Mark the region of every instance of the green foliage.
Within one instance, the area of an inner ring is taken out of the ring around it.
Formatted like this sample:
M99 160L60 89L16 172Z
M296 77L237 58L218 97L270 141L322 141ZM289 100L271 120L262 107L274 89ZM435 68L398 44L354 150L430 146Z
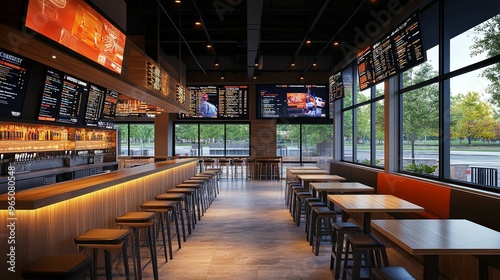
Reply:
M436 170L438 166L436 165L430 166L425 164L415 163L409 163L405 168L406 171L414 172L415 173L433 175Z

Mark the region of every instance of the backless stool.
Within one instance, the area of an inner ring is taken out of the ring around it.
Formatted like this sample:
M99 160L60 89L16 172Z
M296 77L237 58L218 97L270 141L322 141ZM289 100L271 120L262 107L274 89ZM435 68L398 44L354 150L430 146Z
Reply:
M372 235L368 233L364 233L360 234L347 234L346 247L344 258L344 271L342 276L342 280L346 280L347 275L351 275L353 280L364 279L371 279L371 269L374 267L382 267L389 266L389 264L385 245L378 240ZM350 252L353 255L352 267L349 266L348 261Z
M157 213L151 212L130 212L115 218L117 225L121 227L127 227L132 230L134 239L134 244L133 248L135 257L137 262L134 261L134 267L137 275L137 279L142 280L142 269L140 253L140 233L141 229L147 229L147 235L150 252L151 261L153 270L154 279L158 280L158 270L156 252L156 243L154 221Z
M172 243L171 241L172 237L170 228L171 224L170 216L171 214L174 218L175 227L178 241L178 248L181 249L181 242L179 230L178 221L176 210L176 203L173 201L165 201L154 200L150 201L147 201L141 204L141 209L145 211L157 213L157 219L160 224L163 241L163 245L166 262L168 261L166 250L165 239L164 219L167 229L167 240L169 249L170 259L173 259L173 254Z
M129 229L92 229L74 238L74 240L78 248L90 248L93 252L93 261L92 259L93 266L92 270L94 279L96 279L97 271L97 253L98 249L104 249L105 261L106 279L112 279L112 273L111 250L121 249L122 250L126 279L129 279L129 270L127 250L128 238L131 232Z
M347 222L339 222L333 224L333 231L334 229L333 237L331 257L330 264L330 270L335 269L334 274L334 279L336 280L340 278L341 268L341 263L343 259L344 255L344 250L345 238L346 234L351 234L362 233L362 228L355 223ZM348 261L347 259L343 261Z
M185 224L184 219L184 212L186 215L186 217L188 229L188 233L191 234L191 223L189 217L189 211L188 204L186 200L187 199L186 195L185 195L181 193L165 193L155 196L155 200L173 201L176 203L177 211L180 217L182 228L183 237L183 241L186 242ZM184 206L184 211L183 208L183 204Z
M205 207L202 205L204 205L200 194L202 190L202 184L198 183L187 184L187 183L176 184L176 188L193 189L194 191L194 199L196 207L195 206L198 217L198 221L201 220L202 212L203 212L202 208Z
M195 190L192 188L172 188L168 190L167 189L167 194L175 193L178 194L183 194L186 196L187 208L189 213L187 214L188 218L191 222L191 225L193 229L195 229L195 225L197 222L195 208Z
M325 233L333 239L333 225L336 220L337 213L325 206L318 206L316 207L312 207L311 211L312 211L310 224L311 224L310 230L310 234L312 234L312 239L310 236L310 243L312 243L312 249L316 257L319 255L319 250L320 244Z
M23 279L30 280L30 279L51 280L59 279L64 280L82 279L82 278L88 270L91 279L96 280L92 272L92 262L90 257L83 255L53 255L51 256L47 256L37 260L29 265L22 273Z

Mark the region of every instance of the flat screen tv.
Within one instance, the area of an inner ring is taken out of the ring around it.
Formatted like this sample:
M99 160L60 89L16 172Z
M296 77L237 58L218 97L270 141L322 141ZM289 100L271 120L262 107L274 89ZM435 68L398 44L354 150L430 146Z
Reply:
M116 73L120 74L122 70L126 37L124 33L83 0L54 0L48 1L32 0L28 0L25 21L25 26L30 29L75 52L95 62Z
M187 89L190 93L190 107L189 112L180 114L177 116L181 119L197 118L198 119L248 119L248 85L211 85L209 86L188 86Z
M413 14L388 35L371 46L368 46L357 55L357 60L359 85L361 91L390 77L403 72L417 65L426 61L425 53L423 45L418 14Z
M258 118L309 118L326 119L328 115L328 90L326 85L292 85L262 84L257 86L257 114Z
M29 75L32 61L16 54L0 49L0 117L11 118L20 118L22 112L24 100L27 88Z

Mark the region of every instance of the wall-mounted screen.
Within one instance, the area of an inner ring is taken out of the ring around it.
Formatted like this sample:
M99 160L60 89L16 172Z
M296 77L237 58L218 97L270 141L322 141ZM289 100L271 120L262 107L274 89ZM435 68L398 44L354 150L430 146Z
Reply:
M58 108L61 96L62 86L62 73L56 70L48 68L46 71L45 79L39 111L38 120L55 122L58 114Z
M116 108L116 117L144 117L155 118L157 114L161 114L161 110L157 107L135 99L129 97L119 93Z
M257 105L259 118L327 118L328 106L327 98L328 94L326 85L276 85L257 85Z
M110 70L120 74L122 70L126 38L125 34L112 24L93 8L82 0L65 0L49 1L29 0L26 15L25 26L34 31L103 66Z
M83 115L84 114L83 109L84 107L83 100L86 100L89 90L89 85L87 82L74 77L64 73L62 81L62 87L58 113L58 118L55 120L58 122L70 124L81 124Z
M0 48L0 117L16 118L20 119L27 87L28 78L32 61L29 60L21 56L14 54Z
M97 126L98 122L101 118L103 110L106 93L106 89L96 85L90 84L88 95L86 108L85 113L85 124L88 126Z
M118 99L118 92L108 89L106 95L104 103L104 105L102 117L103 120L114 120L116 113L116 107Z
M426 58L423 46L418 15L414 14L400 25L389 35L372 45L366 48L357 55L357 59L359 83L360 90L363 90L396 74L401 73L421 63L425 62Z
M188 86L187 88L190 93L190 107L189 112L179 114L179 118L204 118L211 119L215 118L228 119L248 119L248 86Z

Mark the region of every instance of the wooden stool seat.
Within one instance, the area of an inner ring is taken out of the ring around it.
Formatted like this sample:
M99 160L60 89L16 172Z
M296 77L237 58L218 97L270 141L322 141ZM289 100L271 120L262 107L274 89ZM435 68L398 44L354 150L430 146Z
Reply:
M376 267L372 268L372 272L375 277L375 279L384 280L415 280L415 278L403 267L399 267L393 266L395 267Z
M336 219L337 213L326 206L318 206L316 207L312 207L312 211L310 225L310 233L313 235L309 239L313 251L316 257L319 253L320 243L323 237L323 229L328 233L329 233L333 240L333 225ZM322 225L326 226L324 229Z
M165 201L171 201L175 202L177 209L177 211L180 217L181 221L183 237L183 241L186 242L186 237L184 221L184 216L182 206L182 201L185 201L185 207L184 211L186 214L187 223L188 229L188 233L191 234L191 223L189 213L189 206L187 202L186 195L182 193L162 193L164 194L160 194L155 197L156 200Z
M358 225L354 223L350 222L339 222L333 224L333 231L334 229L333 237L331 257L330 264L330 269L335 269L334 274L334 279L339 279L341 271L341 262L344 256L344 242L346 234L353 233L362 233L362 228ZM348 261L347 259L343 261Z
M92 278L92 262L90 257L83 255L54 255L50 256L44 257L33 262L27 268L23 270L22 275L24 279L44 279L48 280L65 279L77 279L83 275L87 270Z
M348 260L351 252L353 259L351 268L350 268L347 261L344 261L344 271L342 279L346 279L347 275L351 275L353 280L357 280L362 278L371 279L371 268L376 267L382 267L389 266L389 263L385 247L385 245L378 240L372 235L368 233L364 233L360 234L347 234L346 249L344 260ZM366 258L363 260L363 255Z

